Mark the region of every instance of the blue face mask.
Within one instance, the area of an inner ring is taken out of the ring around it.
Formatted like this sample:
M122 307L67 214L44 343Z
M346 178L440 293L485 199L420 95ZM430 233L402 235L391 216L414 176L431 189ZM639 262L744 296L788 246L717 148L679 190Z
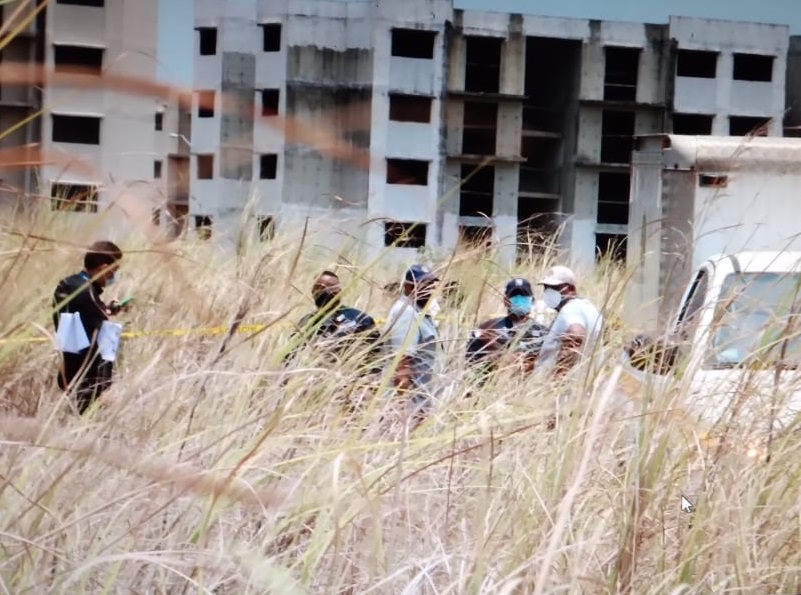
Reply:
M530 312L532 308L532 297L528 296L517 295L510 298L509 313L518 316L527 316Z
M110 278L106 280L106 286L110 286L116 283L118 279L118 273L115 271Z

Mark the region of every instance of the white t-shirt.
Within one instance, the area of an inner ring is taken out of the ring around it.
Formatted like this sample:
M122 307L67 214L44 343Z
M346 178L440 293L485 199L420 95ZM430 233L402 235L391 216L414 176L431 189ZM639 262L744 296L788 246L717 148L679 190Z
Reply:
M586 333L583 348L586 353L592 350L602 331L604 320L599 310L590 302L583 298L573 298L563 305L552 324L544 340L539 359L540 364L550 365L555 364L562 347L562 339L571 325L578 325L584 327Z
M389 314L385 328L385 332L388 338L388 344L393 356L399 352L412 357L413 382L418 388L422 388L431 383L434 374L440 348L438 329L430 317L423 314L413 301L406 297L402 297L393 306Z

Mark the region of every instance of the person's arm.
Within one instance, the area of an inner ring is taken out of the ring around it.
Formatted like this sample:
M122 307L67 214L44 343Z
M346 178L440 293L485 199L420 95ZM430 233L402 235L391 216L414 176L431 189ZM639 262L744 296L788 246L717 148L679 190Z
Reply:
M395 369L392 381L394 386L400 389L406 389L411 386L413 377L414 351L418 343L419 333L417 317L413 308L409 305L401 310L393 321L391 319L387 334L394 351L403 353Z
M362 340L368 345L367 356L372 360L376 360L380 359L383 350L381 340L382 336L381 331L373 318L365 313L361 313L358 319L358 325L357 332Z
M357 325L357 330L355 331L359 333L364 332L370 332L370 334L374 334L377 330L377 326L373 318L369 315L364 312L359 311L355 317Z
M539 358L545 338L548 332L546 327L537 323L532 323L526 330L522 338L520 347L522 352L523 370L526 374L533 371Z
M466 359L470 362L479 362L483 360L489 359L493 356L498 356L503 344L500 333L495 328L496 320L491 320L485 322L472 332L466 350Z
M484 354L484 349L486 345L485 339L480 329L472 331L466 347L465 357L470 362L476 362L483 358Z
M561 349L556 362L556 374L562 374L576 365L578 361L586 336L586 328L582 322L573 321L567 320L567 328L562 337Z

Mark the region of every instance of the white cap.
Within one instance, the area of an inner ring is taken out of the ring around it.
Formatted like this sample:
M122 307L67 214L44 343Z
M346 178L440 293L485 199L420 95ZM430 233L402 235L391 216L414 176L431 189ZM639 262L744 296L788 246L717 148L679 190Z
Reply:
M569 267L558 265L551 268L545 278L540 281L539 285L551 286L571 285L576 288L576 278L574 273Z

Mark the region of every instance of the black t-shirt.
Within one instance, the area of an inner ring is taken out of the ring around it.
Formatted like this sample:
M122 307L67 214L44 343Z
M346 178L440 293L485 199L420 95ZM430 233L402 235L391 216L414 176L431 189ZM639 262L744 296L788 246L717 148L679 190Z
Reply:
M304 316L298 323L298 333L304 336L299 347L312 341L316 347L333 355L342 355L352 347L357 339L373 344L369 353L370 357L377 357L381 354L379 342L380 332L373 318L367 314L355 308L342 306L336 309L326 316L319 311Z
M503 348L513 347L515 351L533 357L538 355L547 332L548 328L532 320L525 320L516 324L510 315L500 318L492 319L485 322L472 332L468 341L466 352L467 360L473 362L479 362L483 360L498 347ZM495 340L500 343L489 347ZM488 333L483 331L493 331Z
M85 331L90 340L92 340L104 321L108 320L107 309L101 298L103 289L97 283L90 283L88 274L82 272L66 277L59 282L54 292L53 301L53 321L56 331L58 330L59 314L64 313L79 313Z
M367 331L376 328L374 320L367 314L355 308L341 307L320 320L319 324L315 324L315 318L321 315L317 312L311 313L305 316L299 321L298 326L302 330L310 326L314 336L326 338L342 337Z

